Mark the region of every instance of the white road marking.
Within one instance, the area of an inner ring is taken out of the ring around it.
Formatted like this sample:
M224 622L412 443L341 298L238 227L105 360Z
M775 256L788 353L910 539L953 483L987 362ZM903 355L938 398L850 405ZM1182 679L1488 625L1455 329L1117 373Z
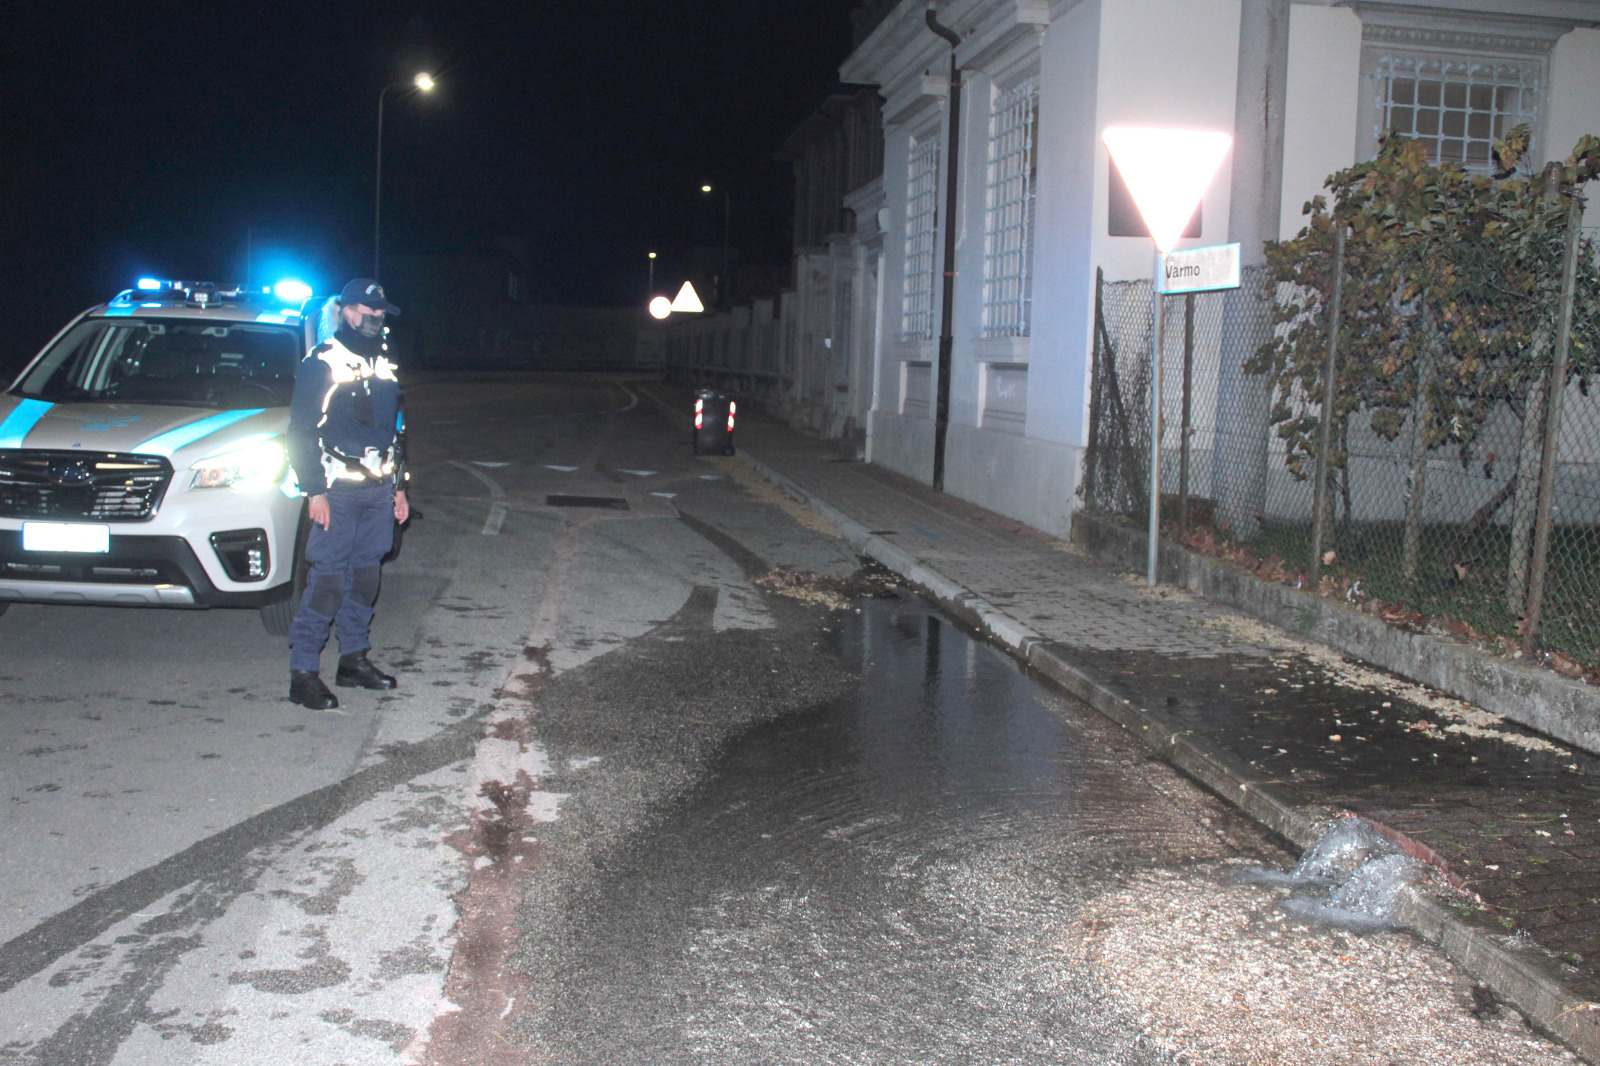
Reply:
M496 502L492 503L489 514L481 532L484 536L495 536L499 534L508 512L507 505L503 501L506 496L504 488L490 476L472 464L451 460L450 464L471 474L486 486Z
M619 387L630 396L630 402L625 406L615 410L611 413L625 413L632 410L637 407L640 401L639 397L628 386L619 384Z
M478 461L472 461L475 466L490 468L499 468L509 466L510 462Z
M719 480L723 477L720 475L703 475L705 474L699 476L701 480Z
M575 472L580 468L576 466L570 466L550 464L544 464L545 468L560 472Z
M651 495L667 499L669 500L674 498L678 493L668 492L652 492Z
M657 472L652 470L626 469L619 468L619 472L629 474L640 477L644 477L655 476Z

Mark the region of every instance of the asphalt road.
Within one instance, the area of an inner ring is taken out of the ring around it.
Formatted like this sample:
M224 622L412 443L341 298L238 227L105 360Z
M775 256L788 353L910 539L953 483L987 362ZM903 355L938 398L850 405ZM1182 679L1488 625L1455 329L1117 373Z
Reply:
M1447 1061L1561 1061L1513 1024L1468 1017L1468 987L1439 960L1398 933L1352 943L1326 930L1282 939L1272 891L1235 885L1229 867L1286 858L1270 840L1094 716L1047 692L890 581L844 584L860 566L843 542L732 459L690 456L685 410L668 419L636 381L479 375L423 379L409 389L418 518L384 577L372 658L401 679L393 694L342 690L339 713L314 713L287 703L287 650L248 613L15 606L0 621L0 846L0 1064L284 1063L1067 1062L1434 1061L1407 1048L1478 1049ZM1337 1048L1368 1004L1355 984L1315 984L1328 958L1358 974L1380 973L1388 1008L1435 1019L1400 1043L1372 1037L1370 1053L1260 1055L1261 1032L1294 1028L1227 982L1260 973L1311 1038ZM1180 980L1220 990L1216 1013L1163 1014L1163 960L1227 959ZM756 580L776 567L802 576L782 595ZM1190 928L1197 913L1227 926ZM1154 935L1132 950L1115 937Z

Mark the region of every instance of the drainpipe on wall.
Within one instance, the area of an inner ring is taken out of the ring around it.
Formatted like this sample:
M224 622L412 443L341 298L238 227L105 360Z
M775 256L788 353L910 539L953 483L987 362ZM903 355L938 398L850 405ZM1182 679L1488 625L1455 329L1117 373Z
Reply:
M949 127L944 156L947 176L946 203L944 223L943 280L935 413L935 439L932 487L936 492L944 492L945 454L949 417L953 346L952 320L956 232L955 219L958 204L959 146L961 86L956 50L960 43L960 35L938 22L933 4L925 10L925 20L929 29L950 43L951 49L949 77Z

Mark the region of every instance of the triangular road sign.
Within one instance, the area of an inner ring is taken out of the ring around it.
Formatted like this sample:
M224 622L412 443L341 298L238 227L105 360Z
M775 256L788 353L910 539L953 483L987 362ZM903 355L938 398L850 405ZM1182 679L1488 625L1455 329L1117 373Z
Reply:
M703 312L705 308L690 282L686 281L671 304L671 310L675 312Z
M1111 157L1128 186L1138 208L1159 250L1165 254L1177 243L1230 148L1232 139L1228 134L1210 131L1132 127L1107 127L1102 136Z

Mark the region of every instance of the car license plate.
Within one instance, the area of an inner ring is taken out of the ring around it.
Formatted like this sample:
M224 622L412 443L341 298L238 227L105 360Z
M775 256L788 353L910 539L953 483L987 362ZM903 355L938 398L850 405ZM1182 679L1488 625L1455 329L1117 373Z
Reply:
M109 551L109 526L92 524L39 522L24 522L22 530L23 549L28 551L102 553Z

